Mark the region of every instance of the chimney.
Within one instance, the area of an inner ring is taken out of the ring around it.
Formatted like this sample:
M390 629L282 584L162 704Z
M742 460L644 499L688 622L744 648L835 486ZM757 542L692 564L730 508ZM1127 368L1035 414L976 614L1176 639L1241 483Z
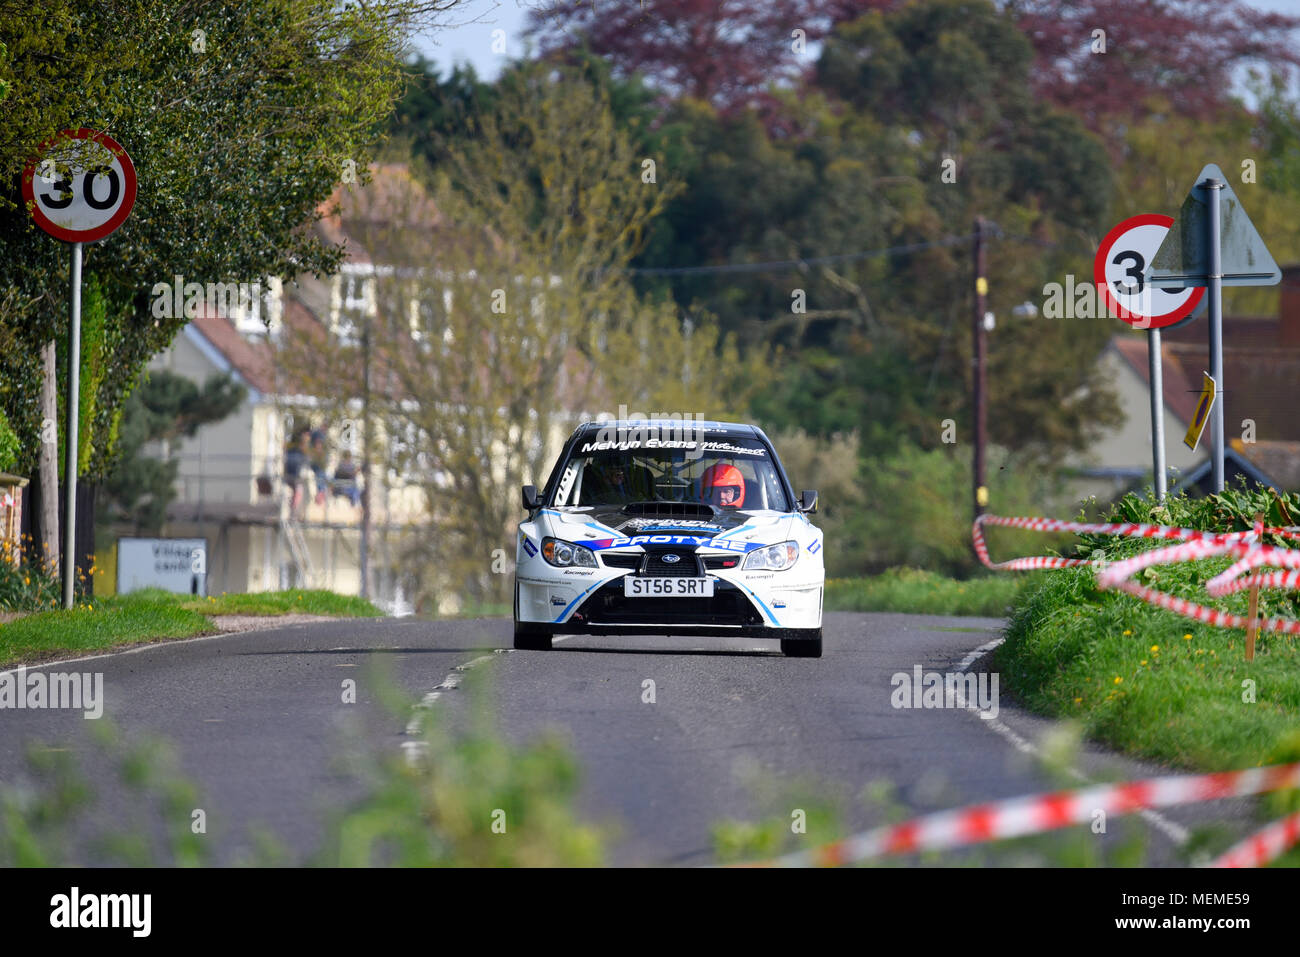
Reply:
M1287 347L1300 348L1300 265L1292 265L1284 268L1280 289L1278 339L1278 345Z

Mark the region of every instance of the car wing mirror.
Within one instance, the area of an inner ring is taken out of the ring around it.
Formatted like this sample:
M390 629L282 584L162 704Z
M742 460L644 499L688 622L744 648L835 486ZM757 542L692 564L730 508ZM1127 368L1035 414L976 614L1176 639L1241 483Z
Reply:
M534 485L522 485L522 504L525 509L531 512L541 506L540 498L538 494L537 489Z
M816 490L802 490L800 499L799 511L806 513L816 513L818 501L818 494Z

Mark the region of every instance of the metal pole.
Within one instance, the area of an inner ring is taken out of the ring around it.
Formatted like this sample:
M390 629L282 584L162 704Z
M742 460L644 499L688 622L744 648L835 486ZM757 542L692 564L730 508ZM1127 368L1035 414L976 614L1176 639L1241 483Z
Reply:
M1211 412L1211 422L1213 490L1217 493L1224 490L1224 401L1226 390L1223 378L1222 288L1220 191L1224 183L1214 179L1208 179L1201 185L1206 189L1209 305L1209 345L1210 375L1216 382L1217 398Z
M1151 411L1154 484L1157 500L1163 502L1167 494L1167 473L1165 463L1165 451L1163 417L1163 396L1161 334L1159 328L1148 329L1149 372L1151 395L1150 399Z
M370 376L371 320L367 314L363 327L363 423L361 475L363 480L362 491L362 520L359 547L360 597L369 599L370 595L370 540L372 516L371 510L370 413L370 400L371 380Z
M988 491L986 485L986 472L985 451L987 427L986 402L987 387L986 372L986 358L987 344L984 317L986 310L987 282L985 275L984 221L982 217L977 217L974 224L974 248L976 283L975 306L973 316L973 371L974 441L973 465L974 511L976 516L982 515L988 503Z
M63 562L63 608L72 610L75 600L76 548L76 504L79 439L79 389L82 244L78 242L71 244L71 299L68 360L66 436L65 515Z

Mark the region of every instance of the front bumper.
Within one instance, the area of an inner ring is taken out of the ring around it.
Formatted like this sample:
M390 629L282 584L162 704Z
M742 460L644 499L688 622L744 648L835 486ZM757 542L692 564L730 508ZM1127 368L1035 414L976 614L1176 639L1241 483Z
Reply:
M678 598L624 597L623 572L608 576L601 570L592 572L589 579L575 576L554 580L517 578L517 621L532 630L561 634L625 635L630 634L690 634L716 636L737 635L768 638L797 637L821 627L823 590L822 581L775 582L783 573L768 573L755 581L711 575L714 580L714 596L707 598Z

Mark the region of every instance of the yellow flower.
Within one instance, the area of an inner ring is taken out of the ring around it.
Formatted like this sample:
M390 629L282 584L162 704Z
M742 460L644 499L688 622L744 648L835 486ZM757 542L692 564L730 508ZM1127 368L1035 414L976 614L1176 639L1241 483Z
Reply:
M1154 653L1158 653L1159 649L1159 645L1152 645L1150 649L1150 651Z
M1119 676L1116 676L1113 683L1117 685L1123 682L1123 678Z
M1079 704L1082 703L1082 697L1077 697L1073 700L1075 704Z
M1127 637L1132 635L1134 633L1130 630L1126 630L1123 632L1123 636Z
M1190 634L1184 634L1183 638L1188 641L1192 640L1193 636L1189 633Z
M1144 659L1139 663L1143 666L1146 666L1149 662L1145 659Z

